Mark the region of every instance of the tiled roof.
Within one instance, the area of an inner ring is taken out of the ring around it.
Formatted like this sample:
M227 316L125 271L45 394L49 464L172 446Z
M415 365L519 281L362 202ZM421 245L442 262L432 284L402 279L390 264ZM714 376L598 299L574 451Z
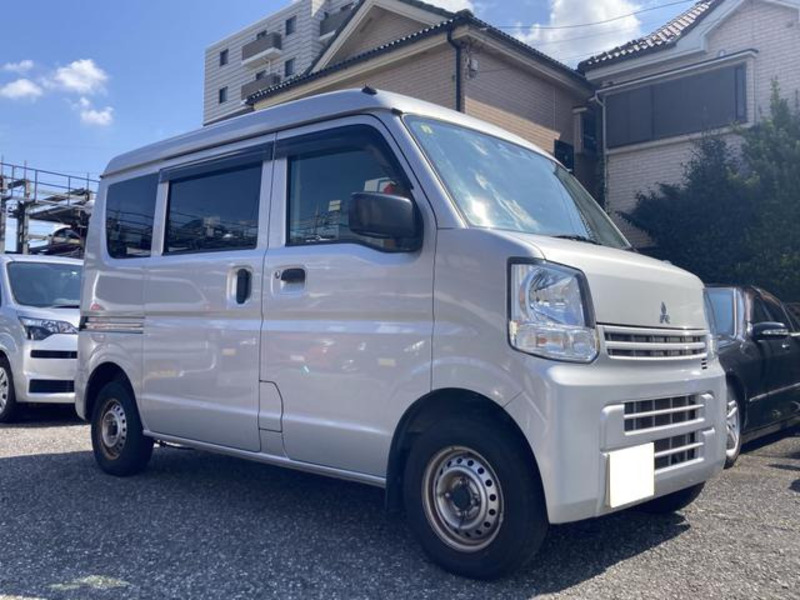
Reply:
M589 85L583 75L543 53L533 48L504 32L475 17L469 10L463 10L453 14L450 18L416 32L389 42L314 72L307 71L302 74L255 93L246 99L247 104L254 104L260 99L274 95L288 89L326 76L332 73L346 69L356 64L364 62L377 56L417 42L424 39L456 28L463 25L471 25L502 42L511 45L520 51L545 63L581 84ZM423 3L416 0L401 0L406 2L422 5Z
M716 8L721 5L724 0L702 0L652 33L607 51L583 61L578 65L578 70L582 72L619 62L631 58L635 58L672 47L678 40L689 32Z

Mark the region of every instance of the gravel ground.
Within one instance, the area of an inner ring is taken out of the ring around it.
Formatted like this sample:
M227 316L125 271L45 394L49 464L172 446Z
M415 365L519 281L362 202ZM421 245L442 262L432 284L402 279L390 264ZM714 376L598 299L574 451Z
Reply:
M515 577L490 584L449 576L426 560L401 521L384 515L382 493L378 489L188 450L157 449L147 473L131 479L117 479L104 475L94 466L87 427L62 409L30 410L22 423L0 427L0 599L95 599L316 598L642 598L800 598L800 431L794 430L749 446L736 466L710 483L698 501L681 514L657 518L630 511L600 519L552 528L538 559Z

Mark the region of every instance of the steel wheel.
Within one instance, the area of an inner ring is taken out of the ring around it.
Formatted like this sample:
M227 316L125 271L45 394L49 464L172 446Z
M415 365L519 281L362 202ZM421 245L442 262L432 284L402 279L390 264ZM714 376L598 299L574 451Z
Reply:
M488 546L498 534L503 517L503 495L499 480L491 466L480 454L467 447L447 447L431 458L426 468L422 481L422 493L425 515L433 531L444 543L461 552L476 552Z
M102 416L101 427L101 439L104 453L110 458L114 459L119 457L124 447L127 439L128 429L127 417L124 408L118 400L113 400L108 403Z
M0 413L4 412L9 401L10 387L10 379L4 366L0 365Z
M739 452L741 441L741 414L736 397L731 394L728 399L726 421L727 432L726 447L726 455L727 459L732 460L736 458Z

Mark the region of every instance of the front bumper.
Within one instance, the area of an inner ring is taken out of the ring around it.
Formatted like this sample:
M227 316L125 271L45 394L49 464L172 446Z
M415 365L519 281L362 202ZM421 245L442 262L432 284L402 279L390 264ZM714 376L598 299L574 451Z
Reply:
M15 383L16 398L19 403L75 404L74 381L77 364L77 335L55 334L42 341L26 340L20 347L16 357L16 365L12 365Z
M520 426L534 451L544 487L549 518L552 523L563 523L602 515L706 481L723 468L725 452L725 375L716 360L703 367L699 361L677 361L668 363L617 360L602 356L592 365L557 363L529 357L523 392L505 407ZM670 465L671 459L661 459L655 466L654 495L622 506L611 506L609 488L609 458L610 452L654 442L658 451L674 439L694 441L692 452L679 456L685 461ZM690 421L626 431L625 405L636 401L669 399L691 396L702 405Z

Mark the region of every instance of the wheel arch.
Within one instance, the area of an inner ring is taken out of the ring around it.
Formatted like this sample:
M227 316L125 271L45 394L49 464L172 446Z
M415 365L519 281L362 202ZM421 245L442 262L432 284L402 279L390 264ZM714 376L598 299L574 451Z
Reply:
M94 408L94 404L101 389L108 383L117 379L127 385L133 395L133 387L130 378L123 368L117 364L109 361L98 365L92 372L87 383L85 395L85 412L87 421L91 419Z
M483 395L470 390L458 388L446 388L433 391L419 399L408 408L399 421L392 438L386 473L386 507L389 512L396 513L401 512L403 503L402 496L403 480L408 453L416 437L443 417L453 414L469 414L477 417L493 419L501 426L505 427L515 435L518 441L527 452L532 466L539 477L538 465L534 453L523 432L508 412L496 402Z

